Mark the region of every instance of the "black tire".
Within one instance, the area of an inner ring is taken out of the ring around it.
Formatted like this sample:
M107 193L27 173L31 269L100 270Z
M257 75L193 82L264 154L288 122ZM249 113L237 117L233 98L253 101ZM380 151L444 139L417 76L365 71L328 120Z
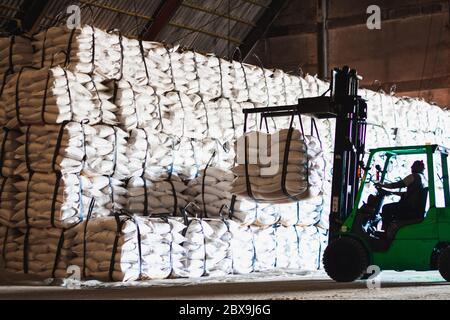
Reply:
M368 252L360 242L350 237L342 237L331 242L325 250L323 260L324 264L324 268L328 275L334 280L338 282L351 282L366 274L369 263L369 259Z
M439 254L438 265L438 269L441 275L446 281L450 282L450 247L446 247L448 248L443 249L440 255Z

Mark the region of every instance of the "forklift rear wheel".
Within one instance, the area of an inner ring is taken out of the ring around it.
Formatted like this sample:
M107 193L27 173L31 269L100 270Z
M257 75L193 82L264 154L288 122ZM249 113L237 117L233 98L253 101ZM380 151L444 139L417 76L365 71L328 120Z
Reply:
M441 275L446 281L450 282L450 246L443 250L439 257L438 264L438 269Z
M323 259L325 271L332 279L338 282L350 282L356 280L365 274L366 274L369 263L369 258L368 253L362 244L355 239L348 237L342 237L331 242L325 250Z

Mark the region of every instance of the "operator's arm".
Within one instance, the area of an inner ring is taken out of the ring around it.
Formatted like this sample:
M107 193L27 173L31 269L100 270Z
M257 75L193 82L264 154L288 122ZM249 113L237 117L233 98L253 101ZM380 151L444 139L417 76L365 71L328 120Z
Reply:
M400 181L392 183L382 184L379 185L382 187L388 189L394 189L406 187L406 185L403 180L400 180Z
M407 194L405 193L407 192L389 192L393 195L396 195L402 197Z
M385 184L381 183L377 185L380 186L380 187L388 189L394 189L406 187L410 185L414 182L414 175L411 174L407 176L404 179L397 182ZM399 192L400 193L399 195L403 194L400 192Z

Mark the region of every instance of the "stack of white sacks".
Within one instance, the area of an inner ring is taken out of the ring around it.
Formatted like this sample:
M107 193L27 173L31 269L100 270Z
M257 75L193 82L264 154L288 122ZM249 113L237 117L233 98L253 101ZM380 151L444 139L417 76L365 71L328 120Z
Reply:
M146 278L217 276L283 268L310 270L319 268L327 236L334 140L334 120L316 120L317 131L309 141L315 144L319 162L316 173L301 190L309 192L307 199L294 203L257 203L231 187L236 175L241 183L244 172L241 166L236 167L235 140L243 134L244 119L242 109L295 104L298 98L318 96L328 90L328 83L311 76L302 77L198 53L157 43L128 39L115 30L108 32L89 26L78 29L52 28L33 36L34 55L24 39L17 37L13 50L14 74L8 77L0 102L0 124L14 130L14 139L8 138L2 148L2 181L0 211L0 236L3 240L7 268L19 272L28 271L46 276L61 275L68 262L83 268L86 277L104 280L130 280ZM450 144L450 113L418 99L401 98L361 89L361 95L368 100L369 118L367 141L369 147L426 143ZM246 131L264 130L276 132L289 126L289 118L267 119L267 123L251 116ZM194 203L200 211L198 217L156 219L155 214L183 216L185 206ZM10 49L0 51L0 68L10 68ZM125 224L119 229L113 212L128 211L119 220ZM113 265L110 260L117 232L118 246ZM309 117L302 117L303 122L309 135ZM51 238L44 250L43 239ZM19 71L22 65L34 66ZM128 213L135 214L133 222ZM11 39L2 39L8 45Z
M14 69L4 87L0 102L1 125L16 133L15 140L15 150L10 152L11 142L3 144L5 160L1 165L6 169L2 173L10 175L2 188L1 223L15 229L15 236L7 244L5 253L6 269L16 272L28 272L46 276L64 276L67 268L66 264L71 258L71 240L75 235L72 228L89 215L96 217L109 216L113 211L123 209L127 204L124 180L129 177L128 160L125 156L128 134L117 126L117 106L111 102L114 93L103 82L114 73L114 64L110 70L98 68L94 74L86 61L87 38L77 37L76 43L67 50L66 36L72 33L67 30L55 28L34 37L33 43L37 48L21 69ZM100 55L101 61L109 61L105 56ZM64 51L74 60L66 59ZM106 52L98 49L96 55Z
M172 276L179 277L199 277L207 275L212 276L224 276L233 272L233 262L235 261L231 244L232 238L228 221L219 219L205 219L197 217L187 217L186 223L187 227L183 233L185 240L182 245L185 251L185 256L179 262L181 268L174 269Z
M325 164L320 140L312 136L302 136L301 131L294 129L289 135L289 130L284 129L272 134L267 134L253 131L239 138L237 142L237 161L239 165L235 167L235 172L239 177L233 182L231 191L235 194L254 200L273 203L286 203L314 197L320 194L324 178ZM286 154L288 154L287 165L284 166ZM283 172L285 172L285 180L283 183ZM288 140L291 135L291 141Z
M126 281L148 279L163 279L175 274L178 270L183 269L181 263L186 257L185 249L181 245L186 241L181 232L187 227L179 220L170 218L163 218L133 217L127 214L118 214L113 217L95 218L91 220L87 220L75 227L76 236L72 250L75 256L71 263L81 268L81 273L84 278L106 281Z
M58 66L58 67L37 69L31 68L25 68L10 77L4 88L1 106L5 111L5 117L1 120L9 127L38 124L60 124L66 121L82 121L89 119L90 124L102 122L106 124L116 124L115 111L117 107L109 101L110 95L104 92L107 88L99 83L100 78L95 79L85 74L70 71Z

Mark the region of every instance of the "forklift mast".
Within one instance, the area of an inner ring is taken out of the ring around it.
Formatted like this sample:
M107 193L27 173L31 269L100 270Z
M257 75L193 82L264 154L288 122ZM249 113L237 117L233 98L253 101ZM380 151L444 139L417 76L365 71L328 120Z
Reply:
M345 220L351 213L356 199L362 170L364 170L363 158L365 151L367 108L366 102L358 95L359 81L360 77L354 69L345 66L341 69L336 68L331 72L330 97L325 96L299 99L298 104L298 113L321 119L328 118L335 118L336 122L333 161L333 176L332 181L329 235L330 239L339 232Z
M330 96L323 96L299 99L298 104L294 105L259 108L243 109L245 119L251 113L260 113L262 118L298 115L305 115L319 119L336 118L335 140L333 166L333 177L332 182L329 238L333 238L340 230L345 220L350 214L354 205L360 180L360 170L364 169L363 160L365 149L367 106L365 101L358 95L359 77L354 69L345 66L341 69L336 68L331 72Z
M336 118L335 141L333 164L333 172L331 196L330 223L330 237L333 237L340 229L345 220L351 212L355 203L361 175L361 170L364 169L363 160L365 150L367 106L364 100L358 96L359 79L355 70L349 70L347 66L340 70L336 69L332 71L331 90L331 102L332 106L335 110Z

